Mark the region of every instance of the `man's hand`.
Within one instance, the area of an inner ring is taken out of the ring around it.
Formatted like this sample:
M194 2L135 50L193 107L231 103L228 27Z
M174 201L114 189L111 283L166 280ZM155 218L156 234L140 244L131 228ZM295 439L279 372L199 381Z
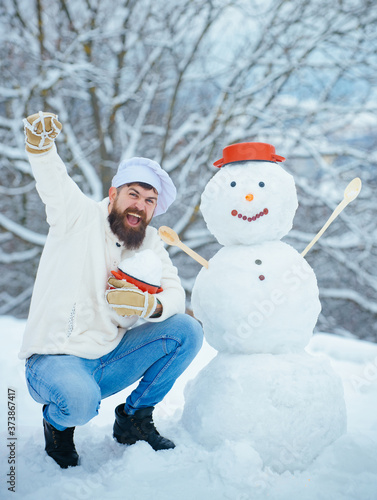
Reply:
M109 278L108 282L110 286L115 288L106 291L106 300L120 316L129 316L136 315L142 318L149 318L156 312L158 312L158 302L156 296L147 292L143 292L134 285L129 283L125 280L119 280L115 278Z
M54 141L62 129L62 126L58 119L57 115L51 113L41 112L29 116L23 120L25 133L26 152L37 154L48 152L53 146Z

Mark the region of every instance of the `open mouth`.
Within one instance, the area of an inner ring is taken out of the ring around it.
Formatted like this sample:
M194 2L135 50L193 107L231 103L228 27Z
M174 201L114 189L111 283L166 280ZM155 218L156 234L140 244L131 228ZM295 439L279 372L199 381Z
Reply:
M251 216L244 215L240 213L236 210L232 210L231 213L232 216L237 217L240 219L250 222L255 221L260 218L268 214L269 212L267 208L264 209L264 210L250 217Z
M126 216L127 221L130 226L135 227L139 225L142 219L143 218L139 215L134 213L128 213Z

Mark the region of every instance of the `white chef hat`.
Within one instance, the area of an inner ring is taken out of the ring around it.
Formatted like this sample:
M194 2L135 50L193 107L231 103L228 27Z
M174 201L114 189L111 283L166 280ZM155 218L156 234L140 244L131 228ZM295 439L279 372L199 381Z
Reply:
M154 216L165 213L176 197L176 189L170 177L161 167L157 162L143 157L135 157L130 159L122 161L119 165L117 173L112 180L112 186L117 188L125 184L136 182L141 182L149 184L157 190L158 194L157 204L155 209Z

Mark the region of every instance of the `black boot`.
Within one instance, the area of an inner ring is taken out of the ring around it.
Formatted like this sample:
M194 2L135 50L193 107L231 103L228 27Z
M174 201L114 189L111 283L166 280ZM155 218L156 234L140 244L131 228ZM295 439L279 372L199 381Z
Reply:
M124 411L124 404L120 404L115 410L115 421L113 429L113 436L120 444L133 444L140 440L148 442L155 451L174 448L175 444L168 439L161 436L156 429L153 422L152 415L154 407L143 408L136 411L134 415L127 415Z
M60 431L55 428L44 419L43 418L44 433L46 445L45 449L48 455L54 459L61 468L66 468L76 466L78 465L79 457L76 451L73 438L75 427L68 428L63 431Z

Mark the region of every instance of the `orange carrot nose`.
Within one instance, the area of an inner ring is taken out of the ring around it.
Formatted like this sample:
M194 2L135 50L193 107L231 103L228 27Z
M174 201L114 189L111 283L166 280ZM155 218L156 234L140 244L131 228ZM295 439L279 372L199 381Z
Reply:
M254 198L253 194L247 194L245 197L246 200L248 201L252 201Z

